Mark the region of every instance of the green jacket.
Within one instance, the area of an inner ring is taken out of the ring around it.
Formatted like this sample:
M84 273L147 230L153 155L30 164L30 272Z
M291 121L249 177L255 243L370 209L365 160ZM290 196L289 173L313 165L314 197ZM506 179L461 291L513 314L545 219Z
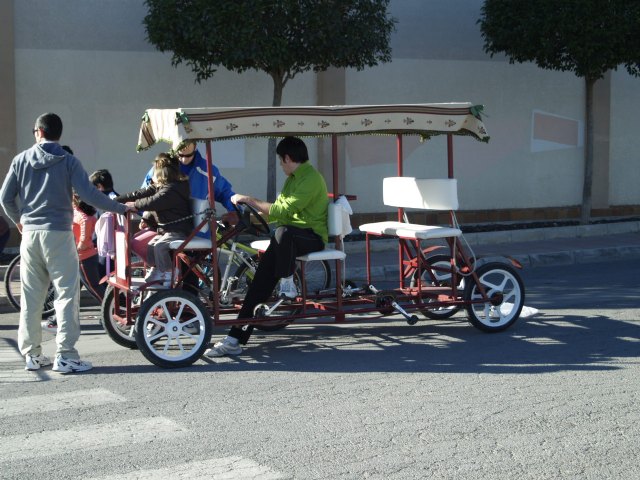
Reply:
M282 191L271 206L269 210L269 220L274 221L281 225L289 225L301 228L310 228L322 238L324 242L328 242L327 216L328 208L328 198L326 184L322 175L307 161L303 163L286 179Z

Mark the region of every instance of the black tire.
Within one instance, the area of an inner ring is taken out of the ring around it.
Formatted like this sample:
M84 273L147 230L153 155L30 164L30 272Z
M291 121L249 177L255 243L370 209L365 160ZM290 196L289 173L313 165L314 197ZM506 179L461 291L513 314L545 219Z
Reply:
M209 313L197 296L183 290L172 289L159 291L143 302L136 322L135 335L138 347L143 355L152 363L162 368L178 368L191 365L202 356L211 339L212 322Z
M130 325L122 325L114 318L115 308L115 291L112 286L108 286L101 307L101 323L110 338L117 344L130 349L136 349L137 345L135 337L135 318L138 310L133 311ZM124 317L126 313L126 296L124 292L119 290L119 309Z
M468 317L471 324L480 330L491 333L502 331L511 326L518 318L524 304L525 294L524 286L520 276L514 268L504 263L494 262L476 268L476 274L488 297L494 300L482 303L468 304L466 308L468 313ZM464 298L466 302L483 298L474 279L471 275L466 280Z
M20 311L21 283L20 276L20 255L18 255L10 262L5 273L4 279L5 291L10 304L18 311ZM55 312L54 304L55 292L51 283L47 292L47 296L44 303L42 316L46 318Z
M443 286L451 286L451 258L449 255L437 254L426 259L431 268L431 272L424 270L422 272L422 285ZM463 307L457 306L448 306L446 307L440 307L432 309L419 309L420 313L428 318L437 320L449 318L458 312ZM417 287L418 283L418 271L415 269L410 281L410 287ZM462 294L464 290L464 277L458 276L458 291ZM431 302L431 299L426 300Z

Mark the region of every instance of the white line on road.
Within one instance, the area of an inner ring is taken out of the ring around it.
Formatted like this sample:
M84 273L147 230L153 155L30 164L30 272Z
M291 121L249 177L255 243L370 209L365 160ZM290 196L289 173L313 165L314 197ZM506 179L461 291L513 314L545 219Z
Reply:
M63 455L70 450L91 450L131 445L159 440L174 440L187 434L188 430L170 419L162 417L155 418L143 418L105 424L89 425L83 427L26 434L12 435L0 437L0 450L7 461L14 461L43 456Z
M153 480L161 478L172 479L207 480L215 479L236 480L272 480L288 478L284 475L269 468L258 464L254 461L237 456L219 458L185 464L175 465L165 468L149 470L138 470L124 474L111 475L92 479L90 480Z
M127 400L123 397L115 394L105 389L92 389L86 390L56 394L52 394L22 397L4 400L0 405L0 418L5 417L35 413L49 412L67 409L89 407L114 403L121 403Z

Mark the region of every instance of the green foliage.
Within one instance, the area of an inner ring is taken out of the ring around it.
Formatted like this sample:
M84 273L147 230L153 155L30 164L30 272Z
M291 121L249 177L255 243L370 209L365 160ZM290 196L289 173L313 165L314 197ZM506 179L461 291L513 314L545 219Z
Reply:
M624 65L631 75L640 76L640 0L485 0L478 23L485 39L484 50L492 56L497 53L505 53L511 63L533 61L541 68L571 72L592 82L602 77L606 71Z
M318 72L331 67L349 67L361 69L390 61L391 55L389 43L395 20L387 15L388 0L146 0L148 14L144 20L149 41L161 51L171 51L173 66L184 62L192 68L198 82L211 77L219 66L239 73L252 69L266 72L281 86L297 74L311 70Z

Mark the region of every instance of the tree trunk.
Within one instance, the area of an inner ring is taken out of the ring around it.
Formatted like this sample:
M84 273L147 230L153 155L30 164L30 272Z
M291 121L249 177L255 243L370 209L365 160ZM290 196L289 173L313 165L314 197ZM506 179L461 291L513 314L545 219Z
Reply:
M276 199L276 176L277 172L276 151L276 139L271 137L268 141L268 155L267 188L267 201L272 202ZM282 95L284 84L282 77L276 74L272 74L274 85L273 99L272 106L276 107L281 105Z
M586 115L585 138L585 149L583 195L582 202L580 223L584 225L589 223L591 213L592 199L593 167L594 163L594 130L593 107L593 95L595 80L585 77L586 93Z

